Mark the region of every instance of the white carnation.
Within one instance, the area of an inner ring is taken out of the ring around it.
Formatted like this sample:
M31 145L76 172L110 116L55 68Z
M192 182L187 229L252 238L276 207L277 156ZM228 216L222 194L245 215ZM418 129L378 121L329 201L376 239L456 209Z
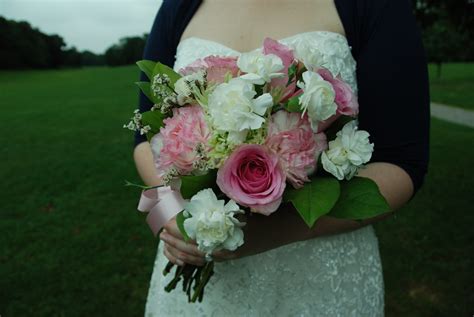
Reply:
M331 83L326 81L317 73L311 71L307 71L302 74L303 81L298 81L297 86L303 90L303 94L299 98L299 102L304 114L307 110L313 131L317 131L318 122L323 121L336 114L337 109L337 105L335 102L335 92Z
M184 229L191 239L195 240L198 245L198 249L208 254L221 249L233 251L243 244L243 232L240 227L245 224L240 222L233 216L238 213L243 213L233 199L224 205L224 200L218 200L212 189L203 189L191 198L190 202L185 205L185 212L191 216L184 221Z
M237 61L237 65L242 72L248 73L241 76L241 78L254 84L262 85L272 80L270 79L284 76L284 74L280 72L284 67L282 60L277 56L273 54L264 55L261 51L254 51L252 52L244 53L239 57Z
M362 130L357 130L356 121L353 120L345 125L342 130L338 132L335 140L329 142L328 150L324 151L321 157L321 161L324 169L340 180L352 178L356 173L359 167L370 160L374 147L373 143L369 143L369 133Z
M263 116L269 107L273 106L273 101L271 95L266 93L253 100L256 93L253 85L239 78L234 78L227 83L223 83L217 86L214 91L210 94L208 102L208 111L211 118L213 126L220 131L229 132L229 140L231 143L238 144L244 141L248 131L249 130L259 129L265 121Z
M322 53L316 48L314 44L309 41L298 41L293 47L295 58L302 62L306 67L307 69L311 70L315 70L323 65L324 61L324 57Z
M195 92L200 90L196 84L203 86L205 79L205 72L201 70L180 78L176 81L174 85L174 89L177 95L177 100L180 105L185 105L185 104L193 101L192 96Z

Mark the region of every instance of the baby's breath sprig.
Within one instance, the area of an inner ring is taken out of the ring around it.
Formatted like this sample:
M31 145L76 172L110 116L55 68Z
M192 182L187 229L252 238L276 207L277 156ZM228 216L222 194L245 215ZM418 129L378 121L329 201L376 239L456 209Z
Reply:
M140 136L141 135L148 133L151 129L150 125L143 126L142 121L141 123L142 115L137 108L135 111L134 109L134 116L133 116L128 124L124 124L123 127L132 131L136 131L140 132Z
M170 95L174 94L175 93L173 87L171 87L170 83L170 79L168 75L166 74L157 74L157 75L153 77L153 80L151 85L151 89L154 96L163 100Z
M179 176L179 174L178 170L174 167L171 167L167 172L162 178L163 183L166 185L167 185L175 178Z

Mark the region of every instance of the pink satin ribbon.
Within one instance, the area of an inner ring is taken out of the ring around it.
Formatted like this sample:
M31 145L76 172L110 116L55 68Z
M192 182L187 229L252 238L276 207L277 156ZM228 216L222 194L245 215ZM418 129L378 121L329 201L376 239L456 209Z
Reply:
M150 228L155 236L166 223L184 209L185 201L182 197L179 191L175 190L168 186L162 187L150 189L143 191L137 208L140 212L148 212L146 220Z

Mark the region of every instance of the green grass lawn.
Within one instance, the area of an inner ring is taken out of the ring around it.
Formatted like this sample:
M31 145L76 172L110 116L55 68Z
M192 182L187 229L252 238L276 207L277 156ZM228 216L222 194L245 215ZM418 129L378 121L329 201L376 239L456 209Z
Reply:
M441 75L438 79L437 72L437 67L434 65L429 65L431 101L465 108L470 110L474 110L474 63L451 63L449 64L443 64L441 70Z
M135 210L138 191L123 186L124 179L139 182L132 161L132 135L121 127L127 121L136 105L136 90L132 83L138 75L134 67L55 71L0 73L0 131L2 138L0 175L1 179L0 246L0 316L142 316L155 253L156 241L149 231L142 216ZM474 306L474 279L472 258L474 237L472 226L474 222L472 188L473 130L433 119L432 129L431 166L425 185L413 201L394 217L377 225L385 273L387 316L469 316Z

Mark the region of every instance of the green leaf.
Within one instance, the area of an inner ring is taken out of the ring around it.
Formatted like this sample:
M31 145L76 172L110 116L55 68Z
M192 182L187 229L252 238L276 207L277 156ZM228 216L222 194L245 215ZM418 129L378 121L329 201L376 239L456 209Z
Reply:
M285 109L290 112L302 112L302 110L299 103L299 96L295 96L295 97L290 98L285 106Z
M149 125L151 129L148 134L154 135L158 133L160 129L163 125L163 121L165 118L164 114L163 114L159 111L147 111L142 114L142 117L141 122L143 126Z
M288 69L288 81L286 85L287 87L290 84L296 75L297 73L297 66L296 64L292 64Z
M217 170L210 170L207 174L203 175L195 176L184 176L180 177L181 181L181 193L184 199L189 199L193 196L198 192L203 189L209 188L216 189L216 178Z
M169 76L172 87L174 87L174 83L182 76L177 73L171 68L165 65L158 62L157 62L153 70L153 74L152 77L156 76L158 74L165 74Z
M179 230L185 241L186 242L190 240L192 239L190 238L185 230L184 226L184 222L186 219L186 217L184 215L184 211L181 211L181 212L177 214L176 219L177 226Z
M153 71L156 65L156 62L151 61L147 60L141 60L136 63L142 72L144 72L146 76L147 76L149 80L152 80L153 76Z
M284 200L292 203L308 226L312 227L318 218L328 213L338 200L340 192L340 187L339 183L335 178L325 177L320 177L316 178L312 178L310 183L306 183L303 188L299 189L288 188L284 195Z
M151 90L151 86L149 82L137 82L134 84L136 84L147 98L155 104L159 103L160 101L158 98L153 95Z
M329 214L329 215L337 218L361 220L373 217L389 211L390 207L380 192L376 183L370 179L362 177L355 177L350 180L341 182L341 193L340 198Z
M328 140L334 140L336 137L337 132L339 132L344 126L346 124L351 121L356 120L352 117L343 115L333 122L325 132L326 135Z

